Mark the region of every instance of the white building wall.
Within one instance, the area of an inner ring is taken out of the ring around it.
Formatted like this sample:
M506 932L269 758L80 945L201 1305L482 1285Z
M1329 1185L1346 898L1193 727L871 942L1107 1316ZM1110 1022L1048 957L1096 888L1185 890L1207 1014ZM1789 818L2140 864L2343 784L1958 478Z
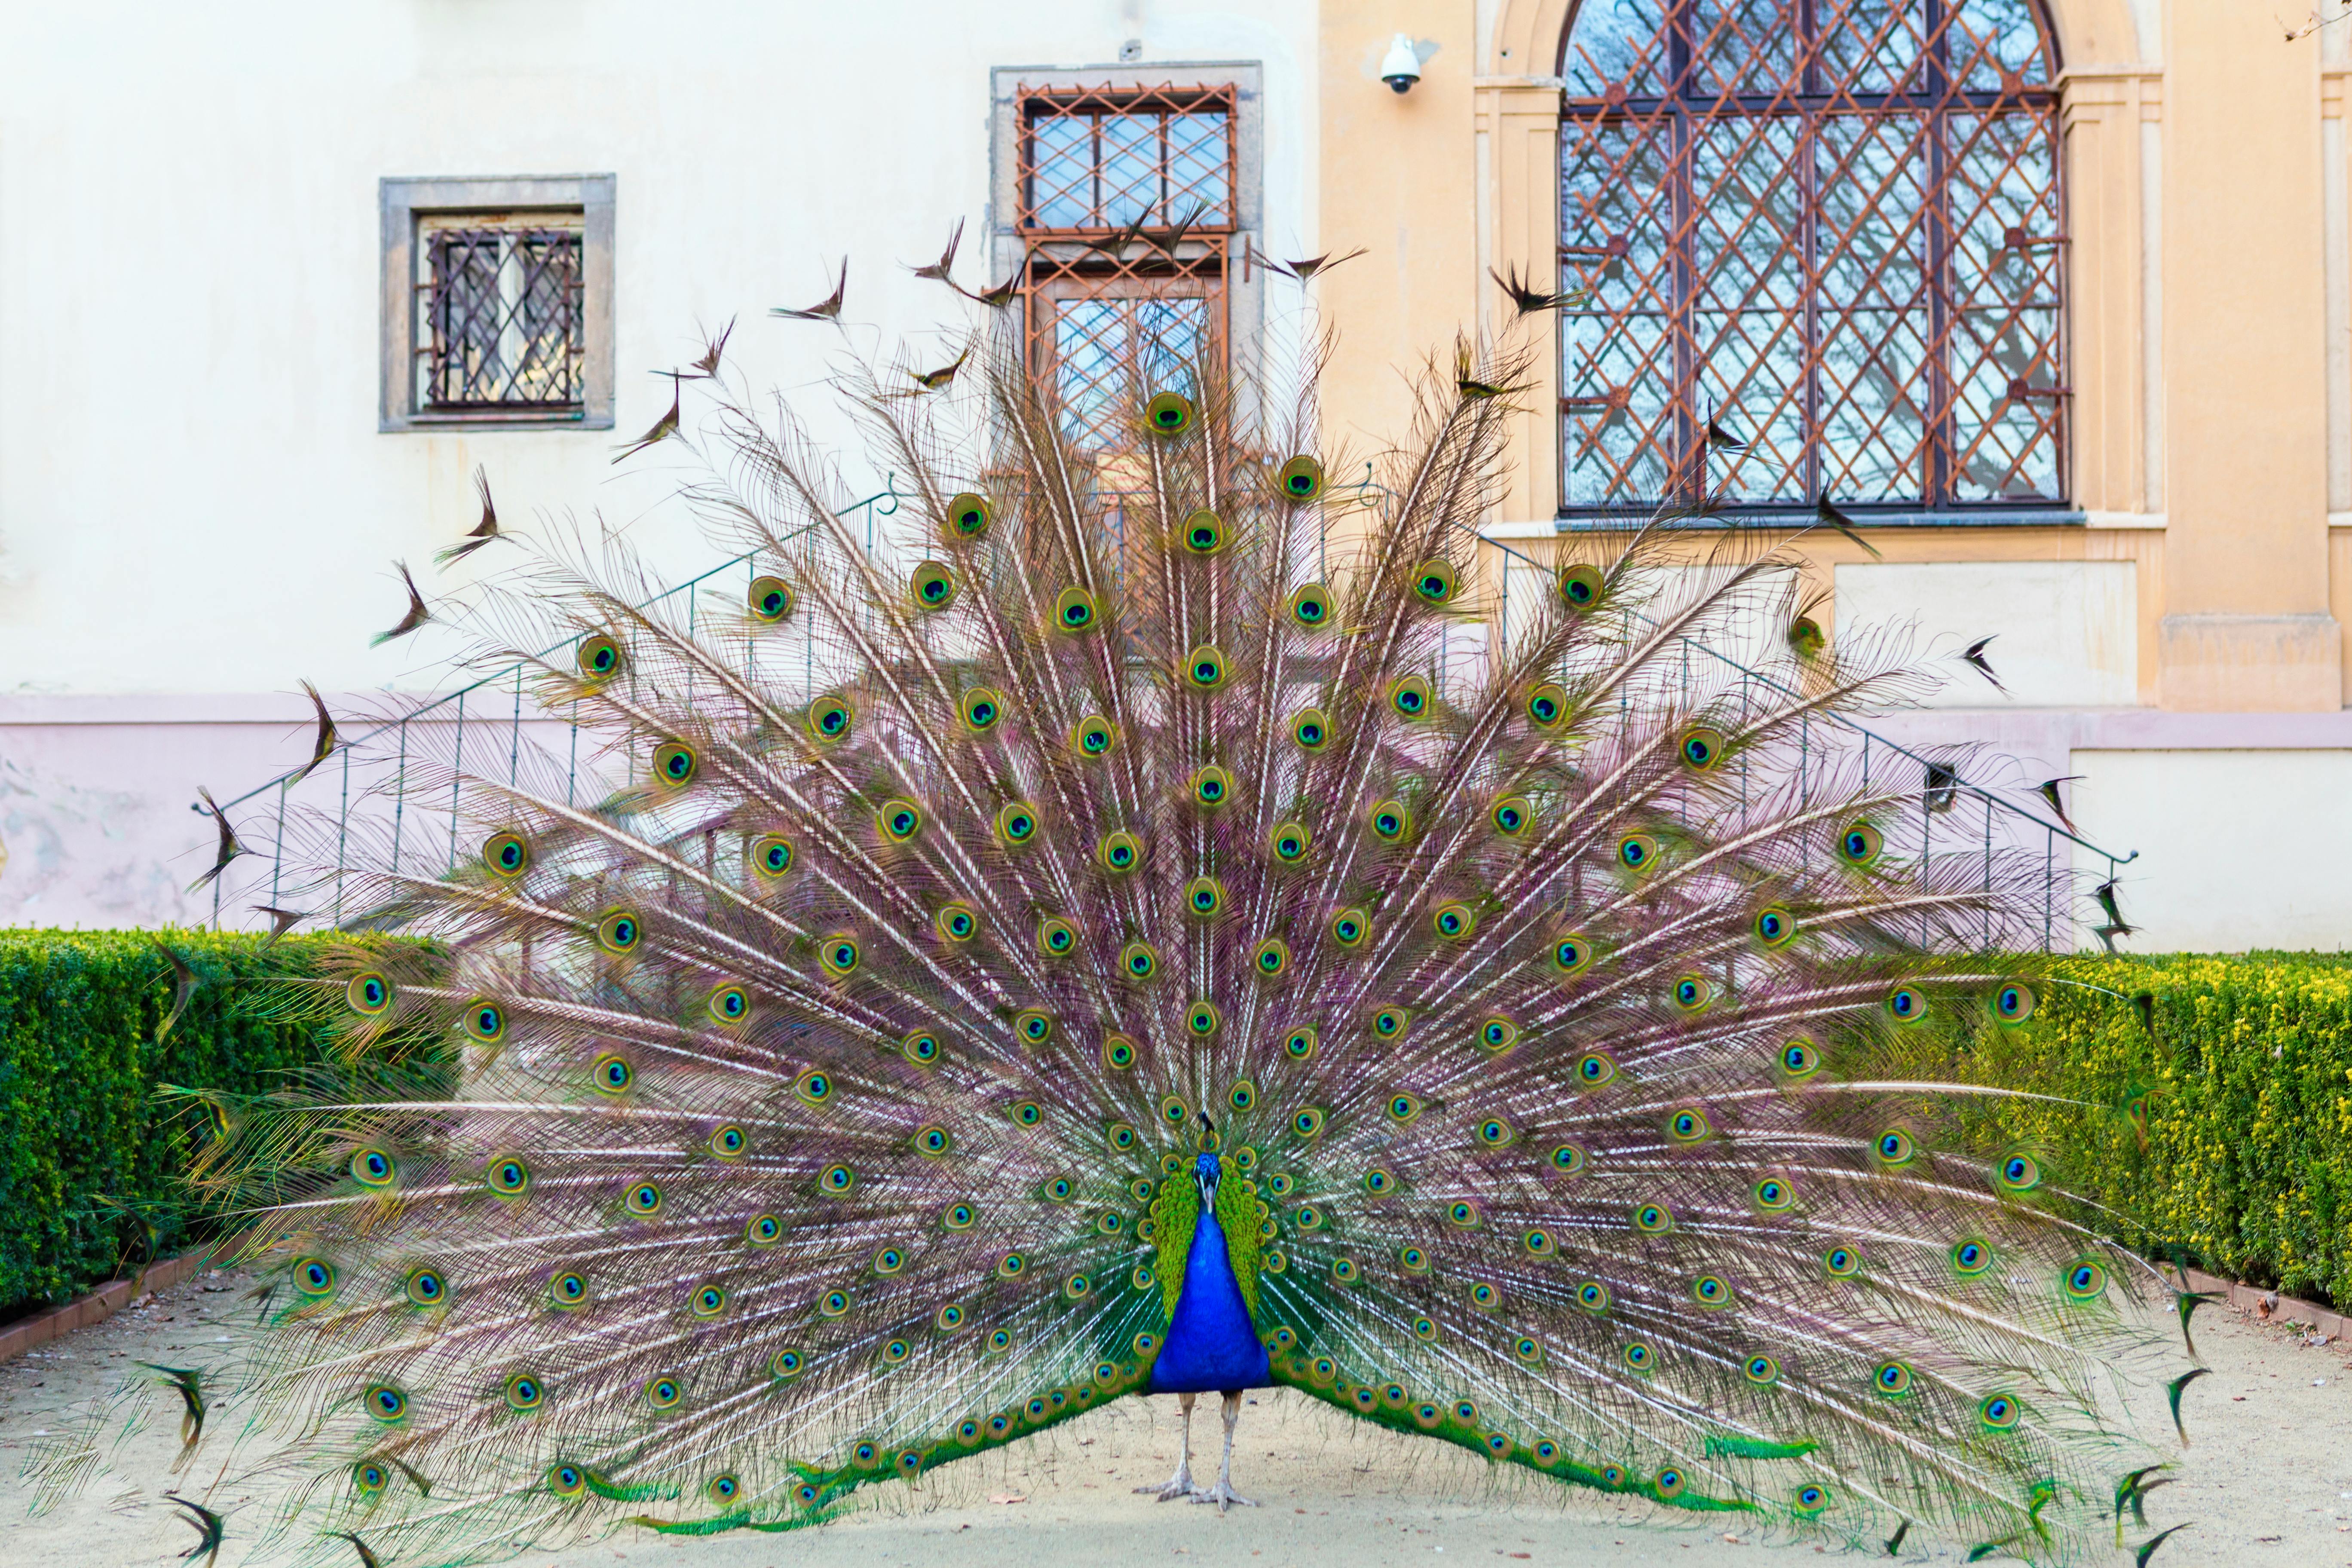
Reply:
M1264 68L1265 233L1274 247L1314 246L1316 9L1310 0L1007 0L989 6L780 5L710 0L652 7L595 0L374 0L374 4L49 6L5 0L0 46L0 924L145 924L209 913L176 891L209 862L205 824L185 809L201 783L226 799L302 757L305 677L333 698L446 686L453 642L436 629L371 649L405 604L389 562L404 557L435 593L504 563L493 549L436 578L429 561L476 521L470 470L486 464L508 527L602 515L674 576L718 559L668 495L695 468L682 446L613 468L610 451L668 406L668 369L700 352L698 330L739 318L729 357L752 388L786 388L824 438L846 435L818 386L833 356L926 353L966 319L960 302L903 265L933 259L956 219L967 224L961 278L977 287L986 257L991 68L1108 65L1136 37L1142 62L1254 61ZM616 430L378 434L380 177L615 174ZM769 319L768 307L819 300L848 257L846 330ZM852 459L851 484L878 490L884 476Z

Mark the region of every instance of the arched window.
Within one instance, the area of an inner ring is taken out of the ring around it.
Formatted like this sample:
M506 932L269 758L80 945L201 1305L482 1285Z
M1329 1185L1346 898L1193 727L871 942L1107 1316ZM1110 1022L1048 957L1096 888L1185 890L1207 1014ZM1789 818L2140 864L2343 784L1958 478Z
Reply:
M1809 508L1823 493L1844 507L1919 512L2063 503L2066 489L2063 228L2054 45L2032 0L1583 0L1562 38L1560 286L1590 290L1583 306L1562 312L1562 502L1567 514L1633 511L1714 494L1747 508Z

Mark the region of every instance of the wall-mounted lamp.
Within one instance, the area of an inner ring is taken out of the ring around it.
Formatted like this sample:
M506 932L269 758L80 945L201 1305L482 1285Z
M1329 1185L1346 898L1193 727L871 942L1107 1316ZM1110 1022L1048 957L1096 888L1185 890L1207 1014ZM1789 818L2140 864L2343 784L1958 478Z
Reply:
M1397 94L1404 94L1421 79L1420 59L1410 36L1401 33L1396 35L1380 66L1380 78Z

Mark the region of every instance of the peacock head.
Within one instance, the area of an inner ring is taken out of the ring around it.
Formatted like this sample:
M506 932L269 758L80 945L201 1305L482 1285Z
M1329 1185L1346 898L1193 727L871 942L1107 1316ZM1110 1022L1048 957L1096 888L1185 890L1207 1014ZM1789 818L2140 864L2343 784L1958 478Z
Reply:
M1204 1206L1213 1206L1215 1192L1222 1174L1221 1159L1216 1150L1220 1142L1213 1121L1204 1110L1199 1113L1202 1128L1195 1164L1195 1177Z

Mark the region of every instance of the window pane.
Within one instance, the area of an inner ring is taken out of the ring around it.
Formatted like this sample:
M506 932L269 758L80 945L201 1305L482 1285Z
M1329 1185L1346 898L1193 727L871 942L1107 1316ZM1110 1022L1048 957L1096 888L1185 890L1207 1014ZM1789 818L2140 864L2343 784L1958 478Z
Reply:
M584 374L584 321L580 229L515 226L452 227L427 224L418 250L425 270L421 295L419 404L427 408L571 405L581 402Z
M1167 121L1169 200L1165 216L1171 224L1198 211L1197 222L1219 226L1233 223L1229 163L1230 118L1223 112L1174 115Z
M1614 83L1629 97L1654 98L1664 93L1669 45L1665 10L1660 0L1590 0L1581 7L1562 64L1566 91L1571 99L1599 99Z
M1195 391L1195 364L1210 350L1208 301L1202 299L1100 298L1056 301L1055 346L1065 435L1085 445L1104 445L1119 437L1138 404L1138 391Z
M1094 121L1090 117L1033 117L1030 128L1033 163L1028 198L1034 223L1045 227L1095 227L1091 216L1095 206L1092 135Z
M1641 508L1707 492L1748 504L1801 509L1823 491L1847 503L1915 507L2063 499L2063 277L2055 109L2033 0L1584 0L1563 50L1560 278L1591 298L1561 318L1563 505ZM1710 417L1746 447L1704 446Z

